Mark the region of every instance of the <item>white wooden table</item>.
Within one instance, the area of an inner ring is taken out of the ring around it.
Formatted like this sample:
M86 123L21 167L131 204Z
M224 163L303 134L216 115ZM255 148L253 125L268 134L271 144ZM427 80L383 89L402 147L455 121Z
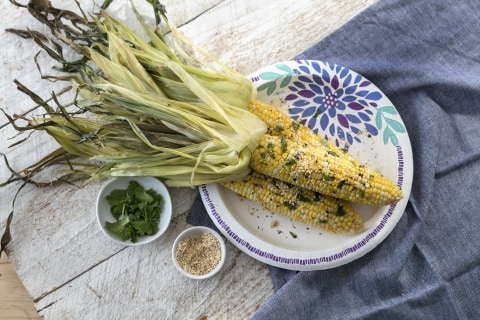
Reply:
M95 183L81 189L66 185L39 189L32 186L25 186L17 200L12 228L13 239L7 250L21 280L36 304L36 308L45 319L235 319L250 318L273 293L268 267L242 253L229 243L227 261L220 274L209 280L195 281L183 277L175 269L171 260L171 247L175 237L187 226L185 219L197 191L192 189L170 189L175 208L172 223L166 234L159 241L140 247L126 247L114 244L104 237L96 223L94 205L101 183ZM244 74L248 74L261 67L289 59L322 39L376 0L263 0L164 0L171 21L180 26L181 31L201 46ZM66 84L41 81L33 59L38 49L30 42L3 31L6 27L46 30L23 10L6 1L1 1L0 37L1 49L0 106L11 114L20 114L36 106L27 96L17 91L13 79L18 80L45 99L52 91L59 92ZM8 148L16 132L0 114L0 152L6 154L12 166L18 170L38 160L55 146L54 141L44 134L35 134L27 143ZM0 189L0 224L2 231L18 184ZM127 0L115 0L110 10L121 20L134 21ZM0 166L0 181L6 181L9 173L2 159ZM40 55L45 73L54 63ZM73 1L52 1L54 5L72 7ZM135 1L146 15L151 13L141 0ZM85 9L92 9L92 1L81 1Z

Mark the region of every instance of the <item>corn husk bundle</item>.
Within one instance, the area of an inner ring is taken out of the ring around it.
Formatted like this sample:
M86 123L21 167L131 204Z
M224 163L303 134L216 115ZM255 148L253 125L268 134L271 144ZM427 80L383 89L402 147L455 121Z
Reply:
M57 39L73 48L82 57L76 61L68 62L53 41L35 32L23 31L22 35L32 38L55 59L62 63L62 68L73 74L53 77L57 79L71 81L77 93L75 101L69 106L50 107L46 102L39 103L47 111L44 115L29 120L29 125L18 130L46 130L69 154L96 161L100 164L96 172L85 171L90 181L104 177L119 176L160 176L171 186L194 186L205 183L234 180L245 176L249 171L248 164L252 153L266 129L265 123L246 109L247 104L256 96L256 90L251 81L201 50L196 48L176 30L166 17L164 7L157 3L152 3L159 23L161 18L173 34L172 43L168 45L159 27L152 30L132 4L133 10L148 39L140 37L124 24L103 11L96 13L92 22L71 12L61 14L77 26L74 33L60 19L55 19L55 13L60 11L49 6L39 9L33 0L29 5L29 10L35 10L41 21L48 24ZM185 48L192 49L203 58L202 62L191 54L187 54ZM35 95L26 88L21 87L24 92ZM48 19L49 14L54 15L54 19Z

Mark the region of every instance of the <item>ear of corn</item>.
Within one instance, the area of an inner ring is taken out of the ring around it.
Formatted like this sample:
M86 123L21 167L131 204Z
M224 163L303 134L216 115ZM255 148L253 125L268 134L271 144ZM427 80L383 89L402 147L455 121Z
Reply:
M312 145L327 146L333 151L338 152L342 151L332 143L315 133L307 127L303 125L299 122L291 118L286 114L280 111L272 105L263 102L257 99L251 100L248 105L248 110L264 121L267 127L267 133L271 135L280 136L284 136L289 139L301 143L307 143Z
M224 186L238 194L261 205L267 209L286 216L296 221L334 233L356 234L365 228L360 216L348 202L327 196L314 191L304 189L281 181L253 171L244 179L222 183Z
M371 170L331 143L320 137L304 126L285 115L272 106L256 101L249 103L249 110L260 117L266 123L268 134L263 136L257 148L253 153L250 163L252 169L277 179L341 199L375 205L385 205L393 203L402 198L402 190L387 178L375 171Z

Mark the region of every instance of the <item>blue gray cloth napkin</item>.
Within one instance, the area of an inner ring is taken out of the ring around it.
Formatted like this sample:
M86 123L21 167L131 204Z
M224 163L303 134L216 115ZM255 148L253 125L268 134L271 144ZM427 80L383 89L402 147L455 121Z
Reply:
M361 258L343 266L324 271L298 272L269 267L276 294L254 315L255 319L480 319L480 59L480 2L476 0L464 0L450 1L380 0L331 35L295 58L327 61L352 69L375 83L392 101L404 121L410 136L414 159L414 178L411 195L405 212L395 229L380 245ZM195 224L211 224L200 200L192 208L188 220Z

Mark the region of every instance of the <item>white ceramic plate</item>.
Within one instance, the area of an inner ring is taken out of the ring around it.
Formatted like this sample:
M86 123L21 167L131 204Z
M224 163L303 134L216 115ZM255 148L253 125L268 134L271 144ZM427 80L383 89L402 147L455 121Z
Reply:
M366 230L354 236L333 234L301 224L267 210L252 202L244 199L218 184L203 185L199 188L203 202L210 216L218 228L231 242L248 255L267 264L291 270L317 270L333 268L357 259L373 249L387 237L402 216L410 194L413 172L413 162L410 142L403 121L392 103L373 83L351 70L334 64L318 61L299 60L280 63L259 70L250 76L257 86L259 99L276 106L294 118L301 121L319 134L327 137L373 169L377 170L398 184L403 190L404 198L396 204L379 207L354 204L365 222Z

